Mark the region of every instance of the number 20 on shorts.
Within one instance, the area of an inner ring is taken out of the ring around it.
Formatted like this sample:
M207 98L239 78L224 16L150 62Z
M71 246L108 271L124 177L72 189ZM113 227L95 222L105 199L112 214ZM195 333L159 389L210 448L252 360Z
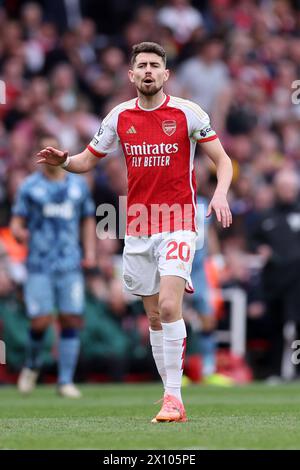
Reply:
M168 250L166 257L166 260L171 260L178 259L178 258L184 262L188 262L190 258L190 247L186 242L182 242L178 243L178 242L174 240L169 242L167 246Z

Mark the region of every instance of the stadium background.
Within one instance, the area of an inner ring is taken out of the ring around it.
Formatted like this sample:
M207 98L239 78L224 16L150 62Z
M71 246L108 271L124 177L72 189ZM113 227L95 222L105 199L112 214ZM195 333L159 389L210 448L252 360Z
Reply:
M202 106L210 114L212 123L234 164L234 179L229 198L234 220L232 228L226 232L217 228L221 250L210 257L209 268L217 277L213 284L217 288L216 311L226 328L229 305L222 297L222 289L237 288L244 293L246 300L246 363L238 364L237 380L248 380L251 375L245 364L250 366L254 378L265 379L272 375L272 350L275 341L281 341L282 326L266 309L261 281L261 258L252 251L251 235L260 212L274 204L274 178L281 169L287 168L299 173L300 149L300 106L292 103L292 83L300 77L300 5L298 1L271 0L228 0L194 1L191 7L185 1L101 1L91 0L70 2L61 0L30 2L12 1L0 2L0 77L6 85L6 104L0 104L0 336L6 342L7 366L1 366L0 383L14 383L24 358L27 322L22 301L22 283L24 279L24 250L14 242L8 230L11 206L17 189L22 180L35 169L36 135L46 130L59 136L61 147L77 153L84 148L98 128L100 121L115 104L136 96L127 79L128 59L132 45L145 40L157 41L165 47L172 74L166 88L167 93L191 99ZM86 320L77 375L78 380L142 380L156 377L148 345L147 323L140 303L124 297L119 273L122 242L98 240L97 253L98 270L86 276L87 293ZM118 196L126 194L126 173L121 155L114 155L102 161L94 172L86 175L97 206L105 202L112 203L118 210ZM196 161L198 181L203 195L211 196L215 181L214 169L198 147ZM56 331L54 327L48 333L45 357L44 380L54 380L56 369L56 352L53 348ZM230 370L234 368L234 358L227 356L222 360ZM189 355L197 362L191 341ZM174 4L185 4L186 15Z

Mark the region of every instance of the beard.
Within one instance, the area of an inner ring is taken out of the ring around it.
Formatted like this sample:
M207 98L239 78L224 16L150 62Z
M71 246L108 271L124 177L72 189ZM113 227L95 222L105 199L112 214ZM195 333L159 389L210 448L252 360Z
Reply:
M137 86L138 91L145 96L153 96L159 92L163 87L163 85L162 85L159 87L153 84L149 87L145 86L147 85L142 84L139 88L139 86Z

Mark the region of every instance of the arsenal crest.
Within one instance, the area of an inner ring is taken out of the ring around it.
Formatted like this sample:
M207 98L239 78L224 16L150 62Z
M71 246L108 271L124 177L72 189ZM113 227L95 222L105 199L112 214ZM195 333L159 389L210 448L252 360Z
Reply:
M166 120L162 122L162 128L165 134L169 136L171 136L176 130L176 121L174 120Z

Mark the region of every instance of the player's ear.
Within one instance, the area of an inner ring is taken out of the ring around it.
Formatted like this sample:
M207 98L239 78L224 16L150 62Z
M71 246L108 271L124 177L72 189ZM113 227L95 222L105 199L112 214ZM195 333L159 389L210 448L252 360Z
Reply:
M164 80L165 81L167 81L169 79L170 73L169 69L165 69Z
M134 75L132 70L128 70L128 76L131 83L134 83Z

